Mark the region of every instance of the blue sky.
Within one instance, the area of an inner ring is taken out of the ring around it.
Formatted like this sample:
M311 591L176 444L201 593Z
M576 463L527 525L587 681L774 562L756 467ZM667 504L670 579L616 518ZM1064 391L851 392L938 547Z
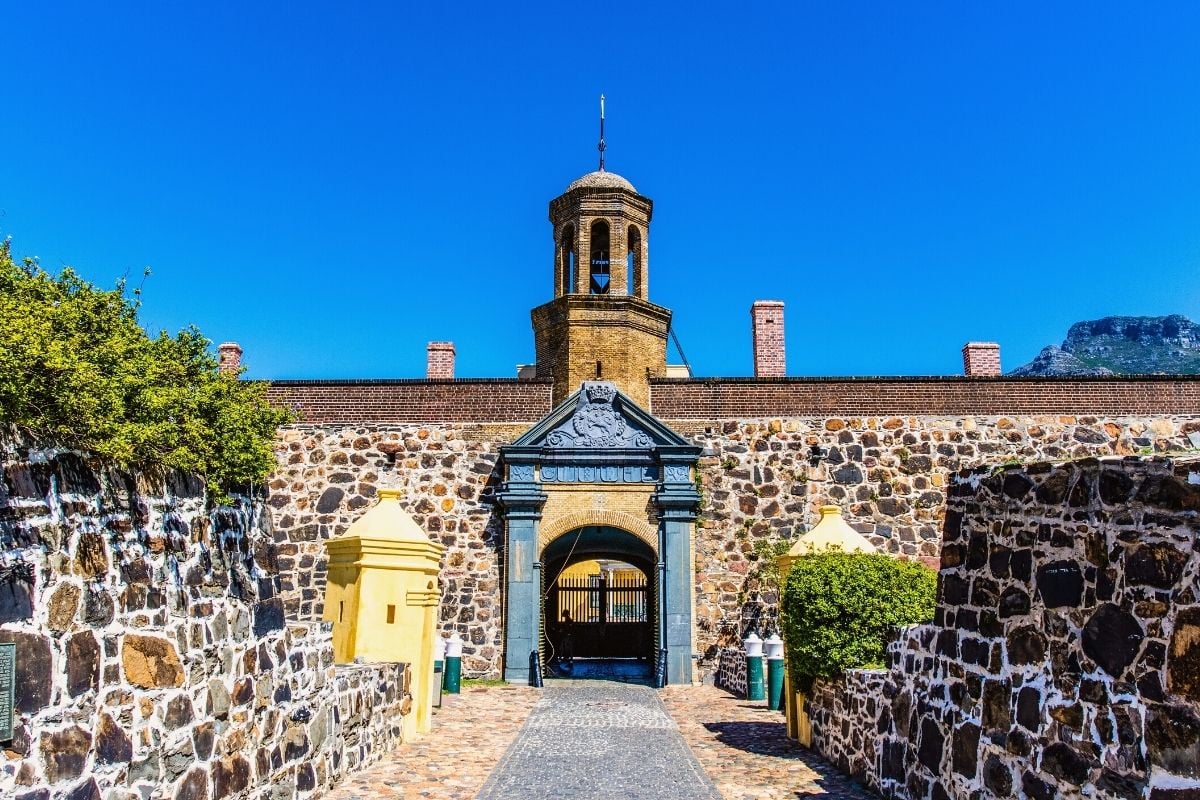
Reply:
M6 120L0 131L0 233L51 270L69 263L101 285L151 266L142 316L151 330L195 323L213 340L239 340L253 378L421 377L427 340L456 341L459 376L508 376L534 356L529 310L551 297L552 237L546 205L576 177L595 168L597 95L608 96L608 165L656 201L649 242L651 299L674 310L676 331L698 375L750 374L749 305L759 297L786 301L789 375L957 374L965 340L999 340L1006 369L1022 364L1078 320L1114 314L1200 313L1200 4L1005 3L661 5L635 4L147 4L9 4L0 14L5 41L0 83Z

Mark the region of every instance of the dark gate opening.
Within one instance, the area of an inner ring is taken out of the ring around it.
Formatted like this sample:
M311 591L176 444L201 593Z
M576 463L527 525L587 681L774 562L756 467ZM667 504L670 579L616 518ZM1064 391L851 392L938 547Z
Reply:
M572 653L575 658L647 658L653 649L653 637L650 587L644 575L602 575L596 576L560 576L547 599L547 632L562 652L566 636L570 636Z

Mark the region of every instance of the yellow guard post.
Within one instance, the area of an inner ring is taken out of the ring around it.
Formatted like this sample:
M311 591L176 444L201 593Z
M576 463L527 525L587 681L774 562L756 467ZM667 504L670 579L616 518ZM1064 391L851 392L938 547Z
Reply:
M780 592L781 602L789 571L796 560L801 556L834 548L843 552L876 552L877 548L845 522L841 515L841 507L834 505L825 505L820 507L821 518L813 529L802 535L785 555L778 557L777 564L780 577ZM785 641L785 662L784 695L788 737L795 739L801 744L811 747L811 725L808 714L802 710L806 695L791 689L790 672L786 665L787 646Z
M324 543L328 554L328 573L323 620L333 622L334 659L337 663L362 662L402 662L410 665L413 711L403 719L404 740L430 730L436 610L441 596L438 584L439 563L445 546L431 541L400 505L401 490L379 489L379 501L342 534Z

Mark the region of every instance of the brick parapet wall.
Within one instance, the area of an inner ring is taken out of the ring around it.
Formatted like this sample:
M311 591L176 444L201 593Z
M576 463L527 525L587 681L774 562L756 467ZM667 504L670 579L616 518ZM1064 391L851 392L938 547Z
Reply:
M310 424L435 423L444 422L509 423L534 423L551 411L552 382L547 380L481 379L428 380L404 380L275 381L268 386L267 395L271 402L293 408L300 416L300 422Z
M1200 413L1200 376L1143 376L1102 378L916 377L733 379L651 379L650 384L650 411L663 421L688 420L747 419L816 415L906 415L1091 414L1102 415Z

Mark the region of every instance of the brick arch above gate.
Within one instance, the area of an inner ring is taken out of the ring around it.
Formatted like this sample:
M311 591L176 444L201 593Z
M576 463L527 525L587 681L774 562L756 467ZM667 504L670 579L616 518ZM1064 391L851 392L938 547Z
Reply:
M658 530L646 520L625 512L606 510L592 510L570 512L549 520L544 520L539 531L539 557L554 540L581 527L596 526L607 526L617 528L631 534L649 546L654 553L658 553Z

